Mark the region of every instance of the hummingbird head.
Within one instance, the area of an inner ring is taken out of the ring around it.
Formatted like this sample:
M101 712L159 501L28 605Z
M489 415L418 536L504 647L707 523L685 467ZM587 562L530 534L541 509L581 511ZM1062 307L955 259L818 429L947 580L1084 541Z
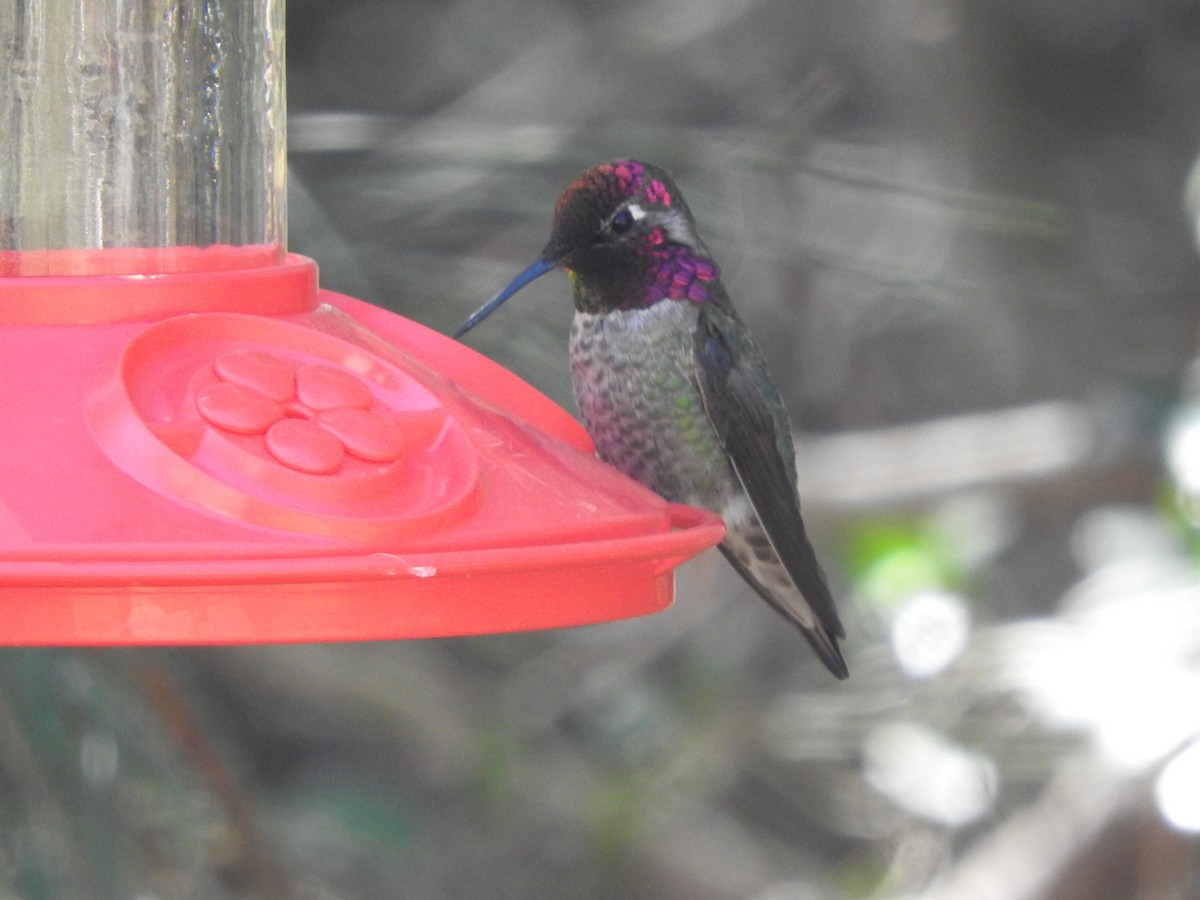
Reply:
M582 312L599 313L648 307L665 299L703 304L719 272L696 232L692 214L669 174L656 166L631 160L621 160L596 166L583 173L564 190L557 201L550 239L540 256L497 295L465 321L454 334L458 338L532 280L559 266L568 270L575 293L575 307Z

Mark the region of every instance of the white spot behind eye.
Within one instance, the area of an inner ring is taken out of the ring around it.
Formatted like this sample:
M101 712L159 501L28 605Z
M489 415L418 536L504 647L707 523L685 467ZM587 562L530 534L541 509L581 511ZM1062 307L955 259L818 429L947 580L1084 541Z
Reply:
M691 226L683 215L677 210L672 209L665 212L662 221L663 228L670 239L677 243L693 246L697 245L697 238Z
M626 208L632 216L635 221L638 221L642 219L646 216L646 211L639 205L635 203L630 203Z

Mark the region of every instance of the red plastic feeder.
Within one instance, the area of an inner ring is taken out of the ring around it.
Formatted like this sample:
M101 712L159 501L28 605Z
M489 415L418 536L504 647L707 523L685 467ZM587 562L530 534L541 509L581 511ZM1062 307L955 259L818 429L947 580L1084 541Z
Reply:
M568 414L513 375L455 341L365 303L318 288L315 263L283 251L283 234L281 152L238 153L260 163L232 176L219 142L173 174L158 200L177 210L182 197L227 196L230 177L241 179L231 195L258 198L235 210L202 204L167 230L178 236L183 224L223 238L253 230L255 243L119 245L122 235L86 233L79 248L65 248L77 216L56 215L48 184L86 221L114 222L91 215L111 202L112 178L98 180L88 191L26 162L0 161L0 184L13 228L0 234L0 410L5 434L0 456L0 642L14 645L274 642L410 638L570 626L654 612L671 602L673 567L722 539L722 521L706 511L670 504L595 459L588 436ZM261 5L247 3L242 23L193 22L199 32L161 37L226 52L230 34L260 34L262 63L254 83L275 85L243 118L282 108L281 41L266 40L282 23L253 21ZM282 140L282 128L253 127L249 120L227 123L220 140L265 145ZM49 81L80 77L18 51L1 60L0 81L45 65ZM109 35L108 57L120 62L126 24ZM2 138L24 149L37 137L24 132ZM0 53L26 45L0 32ZM144 202L132 236L145 244ZM142 121L144 134L174 134ZM73 40L105 40L77 28ZM204 91L213 102L212 64Z

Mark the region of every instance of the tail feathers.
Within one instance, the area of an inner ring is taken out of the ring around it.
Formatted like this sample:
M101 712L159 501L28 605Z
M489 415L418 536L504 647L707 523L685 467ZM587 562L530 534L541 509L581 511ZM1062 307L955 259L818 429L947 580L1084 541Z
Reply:
M840 680L846 680L849 676L849 671L840 650L836 638L829 634L819 625L814 628L809 628L798 622L795 622L817 655L833 675Z
M789 603L774 595L754 573L731 545L731 535L718 547L743 579L769 604L786 619L799 629L818 657L835 677L842 681L849 677L849 671L838 645L837 635L831 634L816 617L799 591L793 587L794 595L808 615L803 618L795 608L795 600ZM783 565L777 564L781 571Z

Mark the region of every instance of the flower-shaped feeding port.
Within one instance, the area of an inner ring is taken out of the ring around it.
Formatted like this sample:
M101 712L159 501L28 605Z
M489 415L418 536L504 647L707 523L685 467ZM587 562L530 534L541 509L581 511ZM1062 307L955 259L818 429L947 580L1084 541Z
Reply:
M209 510L259 525L370 542L429 525L431 516L447 513L469 496L476 483L475 465L465 439L440 402L411 376L361 347L286 321L230 314L177 317L152 326L130 342L93 407L93 430L113 461L144 484Z
M212 362L215 380L196 391L196 408L211 426L234 434L263 436L265 451L283 465L312 474L332 474L341 469L348 455L365 461L388 464L397 461L405 448L406 430L394 413L377 405L368 386L352 373L326 365L306 363L293 367L286 359L256 350L233 350L221 354Z

